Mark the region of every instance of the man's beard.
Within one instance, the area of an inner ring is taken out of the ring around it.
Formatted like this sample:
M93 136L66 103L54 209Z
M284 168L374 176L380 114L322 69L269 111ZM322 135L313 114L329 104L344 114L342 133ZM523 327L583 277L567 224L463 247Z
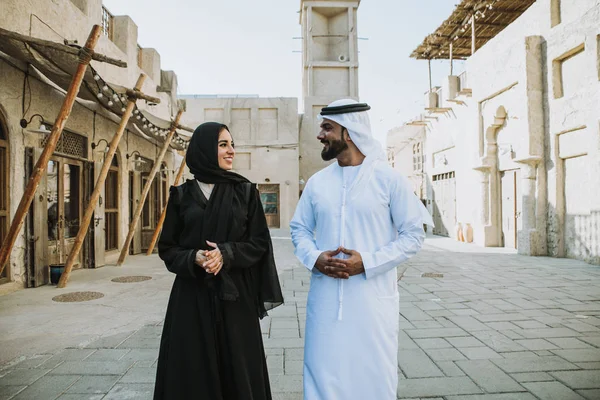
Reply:
M333 140L328 143L329 146L326 148L324 147L321 153L321 156L324 161L329 161L335 158L342 152L348 148L348 144L343 140Z

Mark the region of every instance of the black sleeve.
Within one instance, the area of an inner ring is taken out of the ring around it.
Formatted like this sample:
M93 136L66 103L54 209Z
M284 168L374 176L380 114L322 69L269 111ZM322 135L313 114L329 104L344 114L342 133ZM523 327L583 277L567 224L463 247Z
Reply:
M261 202L258 190L254 187L254 192L250 199L248 206L248 233L246 241L218 243L218 247L221 251L223 258L223 267L225 271L231 268L248 268L257 264L262 258L269 248L270 237L267 222Z
M198 249L193 249L185 248L180 246L180 235L183 228L183 222L180 216L179 210L180 194L176 187L170 187L170 195L167 206L167 210L165 219L158 244L159 254L160 258L164 261L166 266L169 271L176 274L181 277L190 278L196 278L197 274L206 273L203 269L196 266L195 261L195 255Z

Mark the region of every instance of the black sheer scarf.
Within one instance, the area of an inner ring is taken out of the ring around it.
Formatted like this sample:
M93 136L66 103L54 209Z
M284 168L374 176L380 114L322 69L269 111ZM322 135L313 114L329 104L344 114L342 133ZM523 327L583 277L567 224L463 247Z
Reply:
M218 162L218 140L220 132L224 129L229 130L227 126L219 123L207 122L198 126L194 132L187 151L186 160L187 165L197 181L211 184L215 184L206 208L200 248L207 248L206 240L216 243L228 243L239 239L239 232L232 232L234 216L247 213L250 197L256 195L243 187L251 184L249 180L238 174L220 168ZM257 268L257 274L251 274L254 280L253 285L257 289L259 313L261 317L265 315L265 311L283 303L269 232L265 224L265 229L269 244L266 252ZM206 276L216 282L219 292L219 296L222 300L233 301L237 299L240 294L227 270L222 269L218 276L210 275ZM264 212L259 204L259 212Z

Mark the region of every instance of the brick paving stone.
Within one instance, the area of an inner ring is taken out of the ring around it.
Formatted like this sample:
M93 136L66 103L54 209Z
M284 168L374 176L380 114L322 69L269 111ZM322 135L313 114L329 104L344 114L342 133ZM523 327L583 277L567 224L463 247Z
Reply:
M40 369L14 369L10 371L5 375L1 377L0 385L5 386L13 386L29 385L36 381L50 371L49 369L38 368Z
M31 369L40 367L44 363L50 359L53 355L35 355L31 357L19 362L19 363L12 366L13 368L26 369Z
M576 362L578 363L574 363L574 364L583 369L593 369L600 370L600 362Z
M413 327L415 327L411 329L424 329L437 328L441 328L444 326L438 322L434 320L425 320L423 321L416 321L412 322ZM410 329L412 328L403 327L403 329Z
M450 348L453 346L444 339L440 338L433 338L431 339L415 339L415 343L422 349L435 349Z
M439 361L435 363L440 370L448 377L452 377L465 376L465 373L457 366L455 362L451 361Z
M582 334L578 332L571 329L565 328L544 328L540 329L533 329L517 330L515 331L525 338L541 338L545 339L555 337L573 337L582 336Z
M288 329L278 329L272 328L269 335L269 338L300 338L300 331L298 328Z
M515 340L515 342L528 349L533 351L538 350L551 350L558 349L557 346L543 339L525 339L521 340Z
M25 389L26 389L27 386L21 385L14 385L4 386L4 382L0 381L0 399L5 400L5 399L9 399L11 398L21 391Z
M286 349L284 350L285 360L288 361L302 361L303 359L304 353L304 349Z
M441 378L432 378L408 379L401 381L398 387L398 399L411 398L439 396L446 396L462 394L475 394L482 393L482 390L467 377L445 377Z
M512 322L506 321L502 321L504 322L490 322L485 324L489 329L498 330L498 331L509 330L519 329L519 326L516 325Z
M83 376L68 389L65 393L82 394L104 394L108 392L114 385L118 381L119 377L114 375L95 376Z
M432 349L424 349L424 350L434 362L439 361L450 361L465 360L466 358L462 353L457 350L453 348L434 348Z
M47 368L52 369L54 368L64 361L78 361L83 360L89 356L97 350L94 349L66 349L53 356L40 366L42 368Z
M475 331L482 331L489 330L489 327L479 321L473 317L469 316L456 316L448 318L455 324L466 331L470 332Z
M280 375L276 376L270 377L271 388L273 393L282 392L297 392L302 389L302 375Z
M428 356L420 349L408 349L404 350L400 350L398 354L398 363L400 368L408 378L442 377L444 374Z
M57 400L101 400L104 398L104 394L74 394L66 393L57 398Z
M558 382L531 382L527 383L523 383L523 386L528 389L531 393L540 398L546 400L585 400L585 398L581 396L566 386Z
M11 400L48 399L53 399L61 394L80 378L78 375L64 375L62 376L44 376L29 386Z
M588 400L596 400L600 399L600 389L592 389L590 390L577 390L576 392Z
M102 348L115 348L135 332L124 332L126 333L121 333L103 337L97 340L91 342L86 345L87 348L93 348L97 349Z
M537 382L548 381L552 381L555 379L551 375L545 372L532 372L530 373L518 373L510 374L512 378L519 382Z
M274 329L298 329L299 327L298 319L296 318L295 318L294 318L273 317L272 319L271 317L271 328Z
M494 363L507 373L526 372L540 372L564 370L575 370L579 368L571 363L559 357L550 356L550 357L521 358L516 363L514 359L495 359L491 361Z
M494 364L487 360L471 360L467 361L459 361L455 364L464 371L476 384L487 392L495 393L524 391L526 390L512 378L501 370Z
M579 337L578 339L583 341L596 347L600 347L600 336L591 337L587 336L581 336L583 337Z
M567 371L551 372L549 373L571 389L600 389L600 370L587 370L585 371Z
M303 373L303 361L289 360L285 360L284 365L284 374L287 375L302 375Z
M154 384L116 384L110 391L102 400L148 400L152 399L153 394L154 390Z
M119 381L119 383L154 383L156 378L156 368L147 368L131 367Z
M410 337L414 339L419 338L441 338L450 337L469 336L469 334L463 330L459 328L442 328L438 329L410 329L405 331Z
M503 356L494 351L488 347L483 346L481 347L469 347L461 348L458 350L470 360L486 360L490 359L503 358Z
M571 362L600 362L600 349L570 349L568 350L553 350L553 353Z
M509 321L507 322L522 320L529 320L530 318L519 313L501 313L497 314L486 314L474 316L477 319L482 322L502 322Z
M523 392L516 393L489 394L480 395L452 396L447 396L445 400L537 400L537 398L529 393Z
M483 347L483 343L476 339L472 337L453 337L455 338L450 338L446 339L451 345L457 348L474 347Z
M130 361L66 361L48 373L54 375L73 375L77 374L82 375L123 375L134 363Z
M130 349L99 349L89 356L84 359L87 361L118 361L128 353L130 352Z

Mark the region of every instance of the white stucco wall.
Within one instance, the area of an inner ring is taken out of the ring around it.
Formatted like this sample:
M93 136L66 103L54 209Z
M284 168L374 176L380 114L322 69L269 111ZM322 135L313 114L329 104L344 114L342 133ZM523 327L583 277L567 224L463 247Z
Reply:
M600 262L598 236L589 233L598 227L600 180L595 172L600 164L600 123L598 25L600 18L600 0L561 1L561 23L551 27L551 0L539 0L514 22L470 57L465 64L472 96L459 96L460 104L444 101L441 105L453 109L447 113L433 114L439 118L431 121L427 136L427 176L451 170L456 171L457 197L457 223L472 223L476 243L496 246L487 226L499 215L491 215L493 208L499 213L499 190L492 180L482 184L484 174L477 168L484 167L495 157L497 171L517 169L521 171L521 187L527 189L520 200L523 208L525 227L519 234L519 251L528 254L544 254L573 257L596 263ZM439 167L434 164L436 157L445 152L453 152L454 156L446 157L448 164ZM592 199L587 207L581 207L576 198L589 195ZM581 173L576 178L564 169L576 164ZM559 86L564 94L557 96ZM578 48L581 52L572 57ZM582 156L579 160L566 161Z

